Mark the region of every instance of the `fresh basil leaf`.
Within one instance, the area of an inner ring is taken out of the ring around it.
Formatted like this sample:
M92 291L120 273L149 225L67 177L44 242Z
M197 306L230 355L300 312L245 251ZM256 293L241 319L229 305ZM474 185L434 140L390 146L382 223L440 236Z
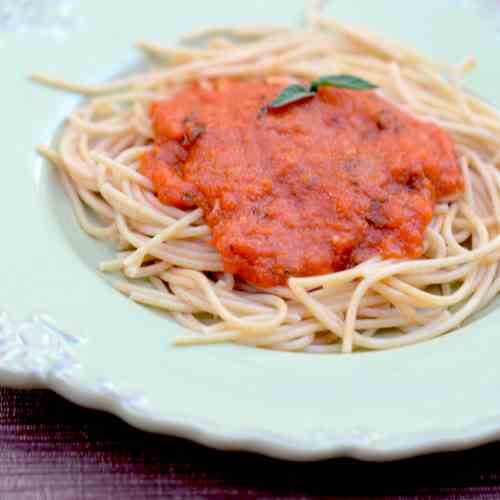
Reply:
M278 109L292 103L301 101L314 96L317 92L318 88L322 86L331 86L356 90L369 90L377 88L377 86L361 78L351 75L343 74L333 75L322 76L312 81L309 88L303 86L298 84L294 84L287 87L281 92L281 94L272 101L259 112L258 117L262 117L268 109Z
M361 78L352 75L344 74L340 74L338 75L331 75L319 77L311 82L310 89L311 92L317 92L318 88L322 86L332 86L340 88L345 88L355 90L369 90L377 88L377 86Z
M298 84L294 84L287 87L273 100L269 103L268 108L271 109L277 109L285 106L292 103L306 99L315 95L315 92L309 90L305 87Z

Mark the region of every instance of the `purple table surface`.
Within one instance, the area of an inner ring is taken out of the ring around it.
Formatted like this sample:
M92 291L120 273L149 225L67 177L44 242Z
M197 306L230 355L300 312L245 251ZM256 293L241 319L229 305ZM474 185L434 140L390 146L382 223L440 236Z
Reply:
M0 500L102 499L211 498L279 498L306 499L312 497L426 499L436 498L463 499L500 499L500 444L493 444L463 452L445 453L390 463L366 463L348 459L338 459L313 463L291 463L249 454L211 450L184 440L148 434L131 428L114 416L78 407L47 391L24 391L0 389Z

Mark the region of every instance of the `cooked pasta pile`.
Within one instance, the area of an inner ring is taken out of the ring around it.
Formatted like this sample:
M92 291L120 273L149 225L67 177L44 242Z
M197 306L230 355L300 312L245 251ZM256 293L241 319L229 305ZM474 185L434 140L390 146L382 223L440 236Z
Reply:
M458 66L437 65L417 52L318 15L312 9L307 27L298 31L278 28L212 29L185 39L183 47L172 49L146 43L138 45L158 63L150 72L99 85L79 85L35 75L37 81L90 97L68 119L55 149L38 148L57 167L78 221L84 231L95 238L107 240L117 249L116 257L99 265L101 272L121 273L126 278L115 286L134 301L164 310L188 330L175 340L179 345L227 342L281 350L326 353L393 348L428 340L458 327L466 319L490 302L500 290L500 147L500 113L461 89L462 76L475 65L470 57ZM246 78L293 81L336 73L352 73L377 84L384 96L418 118L438 124L453 136L465 183L465 193L456 199L440 200L425 235L424 255L420 259L399 261L372 259L348 270L320 276L289 279L288 285L261 290L224 271L221 258L210 242L210 229L205 223L201 209L186 211L160 203L152 190L151 181L139 172L140 157L151 148L153 134L147 108L152 101L172 97L186 82L203 81L215 77ZM203 48L190 46L192 39L207 41Z

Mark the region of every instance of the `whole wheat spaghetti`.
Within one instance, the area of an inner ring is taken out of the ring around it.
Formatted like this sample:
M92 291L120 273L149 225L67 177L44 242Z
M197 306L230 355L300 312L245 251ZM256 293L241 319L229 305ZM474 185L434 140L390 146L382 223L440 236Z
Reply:
M280 350L328 353L395 348L431 339L457 328L478 310L485 307L500 291L500 113L462 89L462 75L474 67L474 60L468 57L460 66L437 65L417 52L381 38L319 16L314 8L309 10L307 28L298 30L278 28L212 29L185 39L206 39L204 48L187 44L175 49L140 42L139 47L160 62L169 62L146 73L99 85L77 85L35 74L36 81L90 97L67 120L56 149L38 148L57 168L79 224L92 237L109 241L117 249L115 259L100 263L99 270L121 274L126 278L115 286L138 303L164 310L188 330L175 341L180 345L228 342ZM140 157L151 148L153 133L147 110L150 102L172 96L189 81L208 81L211 77L264 78L274 81L296 81L333 73L353 73L378 85L386 98L420 119L434 122L453 135L465 183L465 192L455 199L441 200L435 208L434 217L426 231L423 257L412 260L382 260L376 257L348 270L326 275L288 279L288 286L260 289L224 271L219 253L209 244L210 232L201 209L184 210L158 202L150 180L139 172Z

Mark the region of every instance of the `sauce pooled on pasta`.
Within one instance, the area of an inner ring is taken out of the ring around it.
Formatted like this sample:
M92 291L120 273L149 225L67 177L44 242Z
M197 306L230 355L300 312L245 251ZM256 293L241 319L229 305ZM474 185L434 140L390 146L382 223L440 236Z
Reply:
M225 271L234 273L249 282L264 287L285 284L289 276L308 276L346 269L376 255L386 258L416 258L422 254L424 230L431 220L436 199L462 191L463 182L451 137L436 125L422 122L403 112L374 92L321 87L313 98L274 111L261 109L281 92L284 86L258 81L240 81L217 79L207 87L197 83L187 86L171 99L152 103L150 113L155 137L153 152L143 156L141 171L152 180L156 194L163 203L186 209L201 206L212 232L212 242L222 257Z

